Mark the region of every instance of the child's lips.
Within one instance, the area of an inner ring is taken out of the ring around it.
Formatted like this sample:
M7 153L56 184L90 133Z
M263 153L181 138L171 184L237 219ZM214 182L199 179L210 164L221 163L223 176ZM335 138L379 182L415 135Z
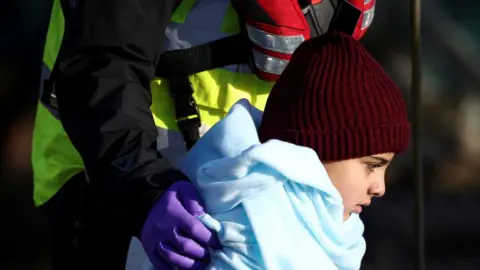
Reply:
M358 205L354 207L353 212L354 213L359 214L361 213L363 209L362 206Z
M362 212L363 208L363 207L367 207L372 203L369 201L367 202L365 202L357 205L353 208L352 213L360 214Z

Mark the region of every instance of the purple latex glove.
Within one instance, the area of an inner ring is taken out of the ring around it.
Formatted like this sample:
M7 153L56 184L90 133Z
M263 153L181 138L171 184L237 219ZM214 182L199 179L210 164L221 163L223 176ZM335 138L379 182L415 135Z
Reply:
M195 217L204 213L200 196L191 183L184 181L178 181L168 188L158 201L150 212L143 227L141 234L141 241L150 260L156 269L172 269L172 266L184 269L203 269L207 266L209 258L208 247L218 249L220 246L217 236L209 230Z

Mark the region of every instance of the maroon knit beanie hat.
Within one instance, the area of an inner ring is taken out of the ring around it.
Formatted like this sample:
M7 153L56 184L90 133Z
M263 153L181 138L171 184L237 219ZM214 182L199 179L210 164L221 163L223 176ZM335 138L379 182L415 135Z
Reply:
M406 105L400 90L362 45L349 35L338 32L332 32L306 41L297 48L285 70L273 88L267 102L259 133L261 142L276 139L311 148L316 151L321 161L337 161L390 152L400 153L406 150L410 136L410 123L408 122Z

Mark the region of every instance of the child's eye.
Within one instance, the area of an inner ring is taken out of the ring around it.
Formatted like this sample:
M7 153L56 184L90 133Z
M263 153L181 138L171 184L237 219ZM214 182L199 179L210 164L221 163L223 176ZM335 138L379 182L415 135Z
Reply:
M373 170L382 166L382 164L376 163L368 163L366 164L368 169L371 171L373 171Z

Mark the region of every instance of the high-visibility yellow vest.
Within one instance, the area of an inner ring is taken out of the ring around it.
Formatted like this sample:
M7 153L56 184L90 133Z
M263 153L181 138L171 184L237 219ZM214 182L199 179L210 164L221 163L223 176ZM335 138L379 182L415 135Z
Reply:
M33 138L32 161L34 176L34 201L37 206L44 204L56 193L67 180L84 170L81 157L71 143L60 122L54 109L50 108L46 104L39 102L37 112ZM263 110L273 83L262 81L255 76L245 64L224 67L198 73L189 77L194 91L194 97L198 105L204 131L224 117L232 105L241 98L246 98L256 107ZM236 11L232 7L229 0L184 0L172 15L170 24L167 28L164 47L166 51L178 49L185 49L239 33ZM166 80L157 77L151 84L152 102L151 110L159 133L157 150L174 165L180 160L186 151L181 134L175 120L175 113ZM59 0L54 0L43 58L44 66L42 73L44 79L49 77L49 71L53 68L58 51L60 47L64 30L64 18Z

